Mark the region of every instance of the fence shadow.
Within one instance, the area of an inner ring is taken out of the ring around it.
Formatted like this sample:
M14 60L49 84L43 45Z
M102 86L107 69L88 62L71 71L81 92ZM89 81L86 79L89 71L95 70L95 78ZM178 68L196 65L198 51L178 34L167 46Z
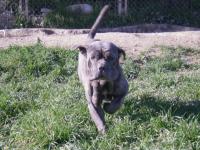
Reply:
M114 28L100 28L98 31L98 33L117 32L128 33L153 33L172 32L191 31L200 31L200 28L187 27L175 25L163 24L142 24L140 25L130 26L126 26ZM19 37L30 36L33 34L37 34L42 33L49 36L50 35L58 35L63 36L71 34L73 35L82 34L88 34L90 30L91 29L64 29L46 28L23 28L21 29L13 29L1 30L0 28L0 38L7 37Z
M128 26L112 28L109 28L99 29L99 32L103 32L101 33L108 32L117 32L134 33L153 33L168 32L172 32L189 31L200 31L200 28L188 27L176 25L166 24L138 24L140 25Z

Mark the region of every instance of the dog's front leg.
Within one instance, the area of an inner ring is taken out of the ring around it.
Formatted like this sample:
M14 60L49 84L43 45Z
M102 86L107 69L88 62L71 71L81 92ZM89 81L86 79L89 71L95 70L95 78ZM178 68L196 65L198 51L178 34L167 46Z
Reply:
M104 113L101 107L101 101L99 93L98 85L96 84L91 84L90 86L89 84L85 90L86 92L86 97L88 102L88 106L91 117L95 124L99 132L104 134L105 132L105 126Z
M125 95L121 96L115 96L113 100L112 99L111 103L104 103L103 109L106 110L104 111L110 114L112 114L116 112L121 106L123 104Z

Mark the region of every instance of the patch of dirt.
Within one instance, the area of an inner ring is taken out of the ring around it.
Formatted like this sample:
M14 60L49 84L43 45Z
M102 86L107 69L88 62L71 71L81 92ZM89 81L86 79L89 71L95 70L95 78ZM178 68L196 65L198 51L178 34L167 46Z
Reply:
M195 56L193 55L189 56L185 56L184 60L189 64L200 64L200 54L196 54Z
M165 46L171 46L176 47L180 46L188 48L192 48L199 49L200 47L200 30L196 28L192 28L176 26L166 26L166 27L159 25L151 25L147 26L141 25L141 29L139 28L140 26L126 27L110 29L101 29L100 32L106 32L104 33L97 33L96 39L99 39L113 42L117 45L125 50L129 56L136 56L141 53L149 50L160 45ZM37 43L39 39L42 43L48 47L55 47L72 48L76 45L83 44L85 43L87 37L88 29L78 30L51 29L13 29L9 30L0 30L0 48L6 48L12 45L18 45L23 46L28 45L32 45ZM139 31L139 32L146 31L149 33L135 33ZM159 51L156 47L153 51ZM171 29L174 32L170 32Z

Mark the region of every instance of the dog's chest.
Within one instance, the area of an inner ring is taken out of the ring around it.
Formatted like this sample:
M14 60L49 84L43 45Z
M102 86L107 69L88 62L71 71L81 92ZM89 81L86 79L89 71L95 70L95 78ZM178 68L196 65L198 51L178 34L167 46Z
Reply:
M114 87L113 82L106 81L104 80L100 80L99 84L100 86L100 91L101 95L105 97L105 98L110 96L113 95Z

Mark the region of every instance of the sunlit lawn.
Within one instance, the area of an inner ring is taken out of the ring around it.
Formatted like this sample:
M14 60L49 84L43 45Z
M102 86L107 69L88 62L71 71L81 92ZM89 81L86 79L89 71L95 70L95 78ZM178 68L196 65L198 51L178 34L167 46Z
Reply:
M137 58L132 59L130 58L126 59L123 64L124 72L129 82L129 92L125 100L124 106L114 115L106 115L106 120L109 132L105 135L99 135L89 115L82 85L79 82L77 74L77 60L78 56L76 51L61 49L46 48L39 44L31 47L11 47L5 50L0 50L0 149L59 149L103 149L107 150L114 149L177 149L200 149L200 60L200 50L180 48L172 48L160 47L161 51L161 56L156 56L146 53Z

